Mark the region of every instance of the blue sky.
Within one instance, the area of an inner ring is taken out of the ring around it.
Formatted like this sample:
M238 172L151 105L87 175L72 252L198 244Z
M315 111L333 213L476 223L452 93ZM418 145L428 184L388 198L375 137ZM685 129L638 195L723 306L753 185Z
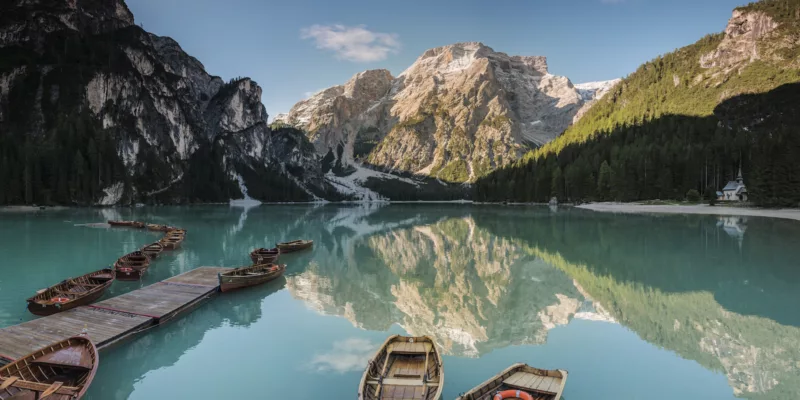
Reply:
M354 74L367 69L386 68L397 76L427 49L456 42L480 41L496 50L513 55L547 55L551 73L568 77L575 83L617 78L632 73L642 62L696 41L705 34L723 31L732 10L747 0L458 0L389 2L377 0L127 0L137 22L150 32L176 39L187 52L199 59L210 73L228 79L238 76L250 76L263 87L262 99L270 115L288 111L293 104L315 91L345 82Z

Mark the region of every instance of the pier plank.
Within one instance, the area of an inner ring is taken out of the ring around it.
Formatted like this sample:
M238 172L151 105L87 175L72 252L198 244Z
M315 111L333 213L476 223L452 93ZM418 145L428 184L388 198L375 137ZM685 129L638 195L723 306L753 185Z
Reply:
M162 317L176 315L214 293L218 288L217 274L231 268L209 267L201 267L166 280L92 305L80 307L60 313L0 329L0 355L11 358L19 358L45 346L82 333L84 329L99 350L121 338L135 333L149 326L159 323Z

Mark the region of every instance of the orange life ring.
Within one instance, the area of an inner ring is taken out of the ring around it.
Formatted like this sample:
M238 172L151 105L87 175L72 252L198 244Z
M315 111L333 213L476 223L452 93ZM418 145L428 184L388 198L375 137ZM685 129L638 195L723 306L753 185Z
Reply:
M51 298L50 300L52 303L61 304L66 303L70 301L70 299L66 297L53 297L55 298Z
M504 390L506 391L499 392L494 396L493 400L501 400L509 398L519 398L525 400L534 400L532 396L528 393L520 390Z

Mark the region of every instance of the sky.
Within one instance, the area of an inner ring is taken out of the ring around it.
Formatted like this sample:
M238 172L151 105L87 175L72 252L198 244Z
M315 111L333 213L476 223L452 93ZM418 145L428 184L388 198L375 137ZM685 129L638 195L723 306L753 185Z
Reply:
M253 78L263 89L262 101L271 117L288 110L297 102L324 88L345 83L356 73L370 69L385 68L396 76L408 67L427 49L459 42L480 41L497 51L513 55L539 55L547 57L550 73L569 77L573 84L625 77L646 61L696 41L704 35L723 31L733 9L748 0L408 0L404 2L371 0L126 0L137 22L150 32L177 40L185 51L202 62L208 72L226 80L240 76Z

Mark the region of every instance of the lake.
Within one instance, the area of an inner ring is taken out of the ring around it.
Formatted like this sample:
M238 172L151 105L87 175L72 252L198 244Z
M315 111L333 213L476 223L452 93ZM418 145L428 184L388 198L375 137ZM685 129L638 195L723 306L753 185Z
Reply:
M119 209L82 209L28 213L0 212L0 240L3 258L0 279L0 326L6 327L36 318L25 310L25 299L40 288L111 264L119 257L161 237L158 233L92 225L110 219L132 219L176 225L189 230L182 249L157 258L142 282L115 282L105 297L118 295L201 266L239 266L249 264L249 251L291 238L314 239L314 250L280 257L288 265L286 277L259 287L218 295L191 313L102 352L100 369L85 399L106 399L355 398L362 371L373 352L390 334L430 335L444 353L445 387L443 399L452 399L517 361L543 368L569 370L566 399L800 399L800 222L746 217L619 215L564 208L428 204L368 205L263 205L252 208L208 206Z

